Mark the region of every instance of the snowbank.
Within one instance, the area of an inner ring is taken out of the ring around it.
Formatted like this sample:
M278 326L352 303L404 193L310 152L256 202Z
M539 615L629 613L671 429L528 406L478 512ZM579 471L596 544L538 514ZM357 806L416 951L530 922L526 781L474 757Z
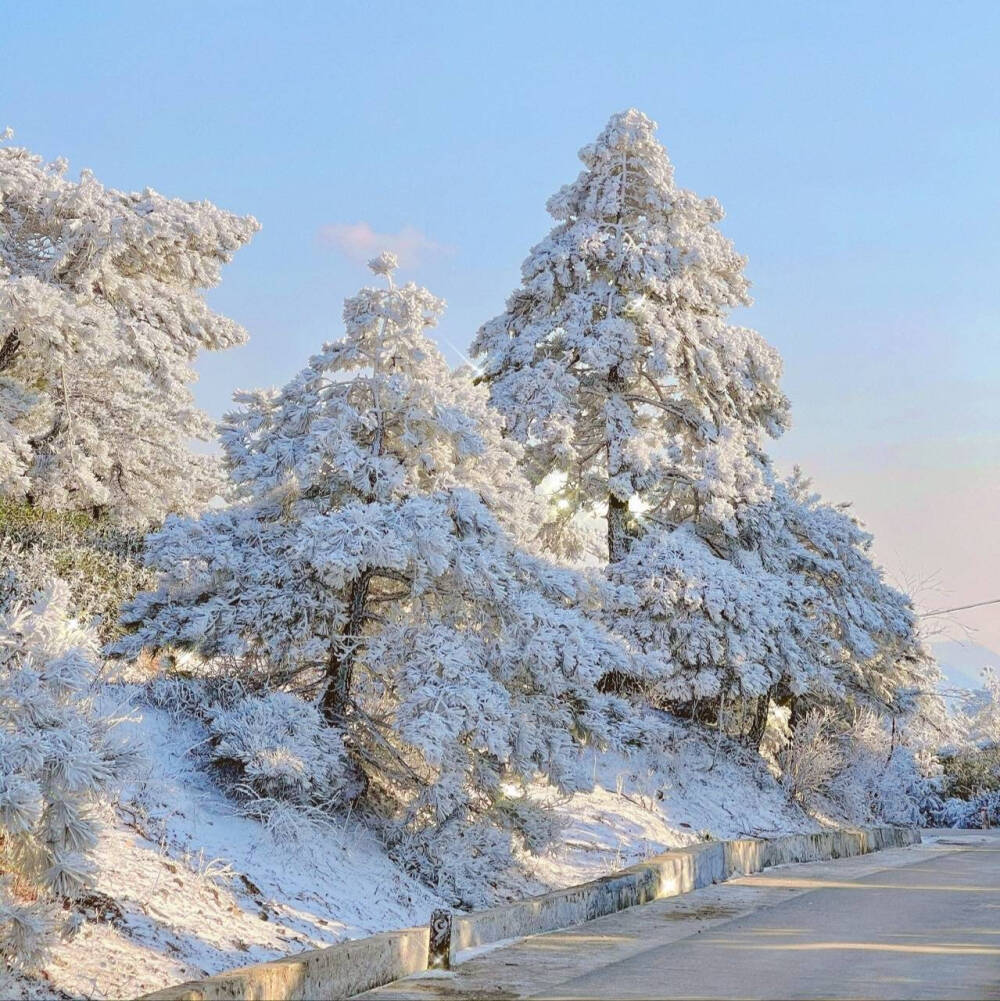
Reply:
M767 837L819 829L817 824L789 801L760 758L728 742L716 749L703 733L675 723L673 743L662 757L645 752L633 756L591 753L595 790L562 800L545 790L538 795L551 798L564 824L560 845L528 863L536 879L527 892L559 888L589 880L648 858L669 848L693 845L709 836L720 839L753 836Z

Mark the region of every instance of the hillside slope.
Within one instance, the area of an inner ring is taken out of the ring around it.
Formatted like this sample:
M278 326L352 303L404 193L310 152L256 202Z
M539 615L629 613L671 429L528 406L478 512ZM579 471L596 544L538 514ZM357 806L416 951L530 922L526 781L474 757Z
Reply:
M273 830L242 816L201 765L198 750L207 735L200 724L142 705L132 726L146 747L148 766L108 822L97 856L98 875L89 917L74 940L58 944L40 977L19 983L5 993L42 998L134 996L173 983L375 932L426 921L432 909L445 903L394 865L375 836L351 818L277 825ZM789 803L760 760L729 747L719 750L679 723L669 761L593 754L595 790L566 798L539 786L534 795L551 802L564 829L553 848L524 860L524 870L504 880L510 895L528 894L584 881L664 850L711 835L770 834L816 826Z

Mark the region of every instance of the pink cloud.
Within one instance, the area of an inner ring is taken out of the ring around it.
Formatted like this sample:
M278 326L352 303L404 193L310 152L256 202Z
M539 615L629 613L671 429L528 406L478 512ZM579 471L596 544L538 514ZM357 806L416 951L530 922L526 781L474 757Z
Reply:
M369 223L362 221L351 224L339 223L324 225L318 232L319 241L324 245L337 249L353 260L363 263L385 249L395 253L402 267L412 267L418 264L426 255L448 251L446 247L431 240L424 233L412 226L404 226L396 233L380 233L372 229Z

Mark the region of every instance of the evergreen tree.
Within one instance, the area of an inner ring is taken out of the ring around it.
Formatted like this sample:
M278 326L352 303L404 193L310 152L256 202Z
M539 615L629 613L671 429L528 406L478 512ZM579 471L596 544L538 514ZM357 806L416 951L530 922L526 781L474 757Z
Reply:
M526 446L526 471L535 485L555 472L560 476L553 520L561 524L580 514L606 513L609 562L622 561L637 528L631 521L671 526L694 520L714 531L729 531L737 506L766 498L767 484L758 452L761 434L779 435L787 422L787 403L779 387L780 357L753 331L727 323L728 310L750 303L742 259L715 227L723 213L715 199L703 199L675 185L671 163L654 135L655 124L635 109L614 115L596 141L579 152L586 169L551 199L547 208L558 224L522 264L522 285L509 298L506 311L480 328L472 349L481 358L493 405L503 414L510 435Z
M189 385L196 377L191 365L200 349L218 350L244 342L246 334L235 322L210 310L201 293L219 281L220 269L259 227L254 219L233 216L208 203L168 199L152 190L129 194L107 188L87 171L76 182L67 178L62 160L47 165L24 149L0 144L0 491L43 508L108 514L129 525L155 523L170 511L191 511L210 499L219 487L213 459L190 452L190 439L209 439L212 428L207 416L195 407Z
M602 678L602 686L719 720L735 707L746 739L759 744L772 698L788 701L805 693L828 700L859 695L888 708L913 689L922 661L909 600L886 585L868 553L870 539L849 516L776 480L762 445L765 435L778 436L788 424L788 404L779 387L780 358L757 333L727 322L730 309L750 304L743 260L716 228L723 214L715 199L703 199L676 186L672 168L648 118L634 109L614 116L596 141L579 152L586 169L548 202L557 225L530 253L505 313L481 327L473 346L509 435L524 444L527 474L536 485L558 473L549 538L580 517L602 514L607 524L606 622L628 643L633 659L626 673Z
M314 692L327 722L341 733L370 790L400 805L417 828L486 812L501 794L501 784L541 772L565 788L582 781L574 748L581 740L612 741L616 704L595 692L596 679L623 660L617 645L576 607L587 598L583 580L517 544L518 526L539 524L534 495L517 470L519 448L499 436L483 391L473 386L468 372L452 373L426 332L444 306L422 287L393 284L394 259L384 254L371 267L388 278L388 288L365 288L344 304L345 337L328 345L280 391L240 393L222 431L226 466L239 500L229 509L209 511L197 520L172 518L148 542L151 561L161 573L159 590L140 596L127 614L139 629L117 648L124 654L162 645L188 646L208 656L259 654L269 665L273 681Z

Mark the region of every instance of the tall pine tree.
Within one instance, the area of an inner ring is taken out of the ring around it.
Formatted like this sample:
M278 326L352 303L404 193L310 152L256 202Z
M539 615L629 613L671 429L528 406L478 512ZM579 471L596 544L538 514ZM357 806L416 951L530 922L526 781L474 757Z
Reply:
M534 484L558 472L553 523L567 523L573 516L606 512L608 558L613 564L625 556L639 521L672 525L695 520L713 529L731 529L736 506L766 497L767 485L758 454L761 434L779 435L787 421L787 402L779 387L780 357L753 331L727 323L728 310L749 303L743 260L716 227L723 214L717 202L676 187L668 156L655 137L655 124L635 109L614 115L595 142L579 151L586 169L548 201L548 210L558 223L522 264L522 285L509 298L506 311L480 328L473 345L490 386L492 403L504 415L509 433L526 447L527 471Z
M500 437L482 389L474 386L467 371L453 374L427 332L445 305L424 289L391 281L395 260L385 254L371 265L388 279L388 288L364 288L344 304L345 337L324 346L303 370L279 391L242 393L223 430L225 460L238 500L232 507L191 519L172 518L149 542L150 560L161 573L159 590L139 596L128 615L139 627L118 649L125 654L164 644L192 648L206 655L254 656L267 665L273 683L311 692L331 728L330 739L342 734L355 764L382 802L394 802L412 831L488 814L506 784L540 773L564 788L580 782L578 743L615 739L618 705L595 690L598 677L623 663L620 647L579 609L587 589L581 577L534 554L518 542L519 526L539 524L535 496L518 471L518 447Z

